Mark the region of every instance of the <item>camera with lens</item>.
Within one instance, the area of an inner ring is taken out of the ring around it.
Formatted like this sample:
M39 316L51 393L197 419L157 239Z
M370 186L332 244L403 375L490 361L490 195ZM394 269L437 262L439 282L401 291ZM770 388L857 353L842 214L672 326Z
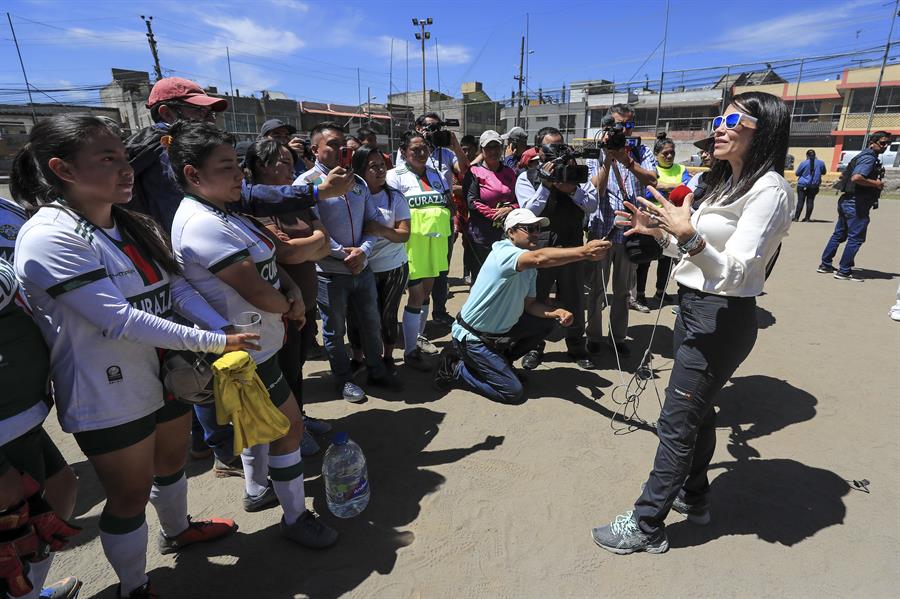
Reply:
M451 132L443 129L443 127L459 127L459 119L447 119L442 122L434 123L427 125L423 127L426 140L434 147L450 147L452 144L452 136Z
M577 152L570 146L566 144L542 144L541 149L544 156L544 163L551 163L555 165L552 173L548 174L543 169L539 169L539 174L542 179L548 182L582 184L589 180L589 171L587 165L580 165L575 163L576 158L591 158L596 159L600 157L600 150L587 148L581 152Z
M630 137L626 135L626 127L621 123L612 122L603 126L604 139L599 146L602 148L612 150L618 150L626 147L630 149L638 147L641 141L639 137Z

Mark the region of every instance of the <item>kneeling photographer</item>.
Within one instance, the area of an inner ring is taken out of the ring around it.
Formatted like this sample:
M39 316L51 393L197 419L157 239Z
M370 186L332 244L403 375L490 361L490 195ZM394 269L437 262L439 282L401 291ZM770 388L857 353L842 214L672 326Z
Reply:
M595 188L588 180L588 168L575 162L581 155L565 144L560 130L546 126L535 135L535 143L540 159L539 165L519 174L516 185L516 194L519 205L530 210L536 215L549 218L549 226L541 235L539 247L571 248L584 244L584 223L586 215L594 213L597 208L597 196ZM556 286L556 303L574 314L574 321L565 331L567 356L583 368L590 368L594 366L586 350L584 333L583 269L578 264L569 263L540 271L537 278L536 292L538 302L548 303L551 290ZM536 368L542 361L544 347L543 342L523 358L522 367L529 370Z
M621 226L615 226L615 210L621 211L625 201L635 202L637 198L644 197L647 185L656 185L657 164L652 150L640 143L640 139L632 137L634 127L633 110L628 104L615 104L601 122L603 130L601 141L602 155L597 159L588 159L586 163L591 172L591 180L597 191L599 199L598 210L591 216L588 225L590 239L609 239L613 244L606 258L596 264L590 276L591 286L588 322L586 328L588 339L588 351L595 352L601 348L603 311L607 304L606 286L612 273L612 296L609 338L610 346L619 356L628 357L631 351L625 343L627 337L629 310L628 303L630 291L635 283L636 265L629 258Z

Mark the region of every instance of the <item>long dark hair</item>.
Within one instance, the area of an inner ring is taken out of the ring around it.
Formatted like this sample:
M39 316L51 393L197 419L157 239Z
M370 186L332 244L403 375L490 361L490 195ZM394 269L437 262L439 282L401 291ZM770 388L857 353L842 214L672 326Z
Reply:
M172 138L168 151L171 167L177 182L182 190L187 191L187 182L184 172L184 166L190 165L198 169L202 167L214 150L221 145L226 144L234 147L235 141L232 135L217 128L214 124L206 122L194 122L179 120L170 127L168 133Z
M369 159L373 154L378 155L382 155L379 149L366 146L362 146L354 152L352 160L352 166L354 173L365 181L364 173L368 166ZM382 189L387 192L389 200L395 192L400 193L385 183Z
M117 125L108 119L88 115L67 114L57 115L37 123L30 133L28 143L19 151L14 160L10 177L10 192L14 199L32 216L40 208L65 198L66 184L49 168L49 161L55 157L70 162L97 135L108 134L121 138L120 131ZM117 226L138 245L140 249L171 274L179 274L181 270L174 258L168 236L154 220L146 216L113 204L112 215ZM86 220L85 216L68 204L53 204L52 207L66 210Z
M756 129L747 150L740 178L736 181L732 181L730 189L726 191L726 185L732 174L731 164L726 160L716 160L706 177L709 187L706 197L708 201L718 204L729 204L746 193L760 177L773 170L780 175L784 173L789 139L790 113L782 100L771 94L760 92L746 92L734 96L730 102L742 112L757 119Z
M286 144L277 141L269 138L263 138L255 142L248 147L244 160L244 169L248 182L257 182L259 172L260 168L270 166L278 160L282 148L287 149L291 155L295 165L298 161L298 154Z

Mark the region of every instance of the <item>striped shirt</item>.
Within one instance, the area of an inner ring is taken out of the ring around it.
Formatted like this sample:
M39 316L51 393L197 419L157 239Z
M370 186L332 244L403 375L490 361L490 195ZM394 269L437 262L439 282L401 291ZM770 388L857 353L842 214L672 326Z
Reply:
M624 200L635 203L637 197L643 197L646 191L645 187L632 172L628 170L622 165L614 161L610 169L606 193L599 196L599 205L597 211L589 217L588 229L592 238L603 238L614 228L615 210L625 211ZM657 162L651 150L644 145L640 145L632 151L632 157L644 169L655 173L657 168ZM587 159L586 162L592 179L600 170L606 155L602 154L599 159ZM610 238L613 243L624 243L623 229L616 229ZM625 189L624 195L620 187L617 178L612 170L615 166L622 178Z

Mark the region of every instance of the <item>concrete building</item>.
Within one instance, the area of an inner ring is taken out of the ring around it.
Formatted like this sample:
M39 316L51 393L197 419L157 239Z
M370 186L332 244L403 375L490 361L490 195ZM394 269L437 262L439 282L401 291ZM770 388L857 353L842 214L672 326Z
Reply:
M150 125L152 121L149 111L146 107L146 102L152 86L150 82L149 73L145 71L139 71L111 68L112 81L99 91L102 106L118 109L123 127L131 134Z
M478 136L485 131L492 129L496 130L501 127L500 105L489 97L484 91L480 81L462 83L460 90L460 99L429 89L427 111L437 113L443 119L457 119L460 123L459 127L447 127L460 137L467 134ZM422 113L421 108L422 92L403 94L393 94L389 96L390 103L411 107L416 116Z
M542 127L554 127L560 130L568 143L574 143L585 138L586 134L587 120L586 106L583 101L530 105L523 108L518 123L516 122L517 106L504 107L501 111L501 118L504 132L515 126L519 126L525 129L528 136L529 143L533 143L534 137Z

